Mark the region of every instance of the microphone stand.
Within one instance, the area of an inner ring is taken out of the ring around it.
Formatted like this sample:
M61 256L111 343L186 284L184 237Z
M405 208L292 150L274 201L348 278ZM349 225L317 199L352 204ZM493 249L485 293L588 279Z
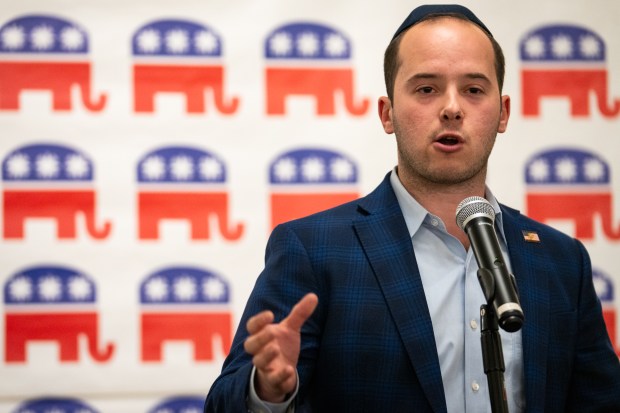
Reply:
M481 341L484 371L487 376L492 413L509 413L504 378L505 367L501 340L498 327L498 318L493 305L493 301L495 285L493 275L488 269L478 269L477 275L487 302L480 307L481 325Z

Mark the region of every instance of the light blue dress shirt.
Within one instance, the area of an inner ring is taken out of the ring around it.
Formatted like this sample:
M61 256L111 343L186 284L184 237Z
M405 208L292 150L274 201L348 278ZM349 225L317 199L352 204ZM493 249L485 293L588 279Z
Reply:
M478 266L471 248L467 251L458 239L448 233L442 220L424 209L407 191L400 181L394 168L390 180L406 222L420 273L432 322L448 411L450 413L491 413L487 379L483 369L481 342L480 306L486 302L477 277ZM525 412L525 397L522 340L521 332L508 333L500 329L505 365L505 382L509 411L513 413ZM253 388L254 368L247 402L250 412L278 412L293 411L291 403L297 391L285 402L276 404L261 402ZM501 250L508 268L512 271L502 224L502 215L498 203L487 186L486 197L495 210L495 225Z
M390 179L408 228L421 277L433 326L448 411L452 413L469 412L482 413L491 411L487 380L483 367L480 326L480 306L486 302L477 277L478 266L471 248L467 251L458 239L448 233L442 220L424 209L405 189L394 170ZM523 356L521 332L508 333L500 329L505 365L505 381L509 411L513 413L524 412L525 406ZM501 249L508 267L512 271L503 230L501 210L497 201L487 187L486 198L495 210L495 226Z

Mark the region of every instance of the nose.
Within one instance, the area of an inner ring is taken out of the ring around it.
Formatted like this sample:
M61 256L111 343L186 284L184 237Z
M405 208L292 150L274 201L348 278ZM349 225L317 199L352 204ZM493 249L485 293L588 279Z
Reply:
M446 92L446 96L445 103L441 111L441 116L442 120L447 121L461 120L463 118L463 114L461 106L459 102L459 94L455 91Z

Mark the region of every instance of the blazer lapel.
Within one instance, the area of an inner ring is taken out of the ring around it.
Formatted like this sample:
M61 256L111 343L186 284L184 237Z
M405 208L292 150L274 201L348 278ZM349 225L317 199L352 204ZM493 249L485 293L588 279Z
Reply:
M360 201L360 208L363 216L354 221L354 227L371 265L397 327L421 386L430 404L435 412L446 412L446 405L441 374L431 320L410 237L401 211L390 184L389 175L372 194Z
M524 369L526 393L526 403L528 411L543 411L545 404L546 377L547 367L547 350L549 343L549 294L547 278L540 272L547 257L543 239L539 242L527 242L523 232L533 229L524 227L523 221L519 220L520 213L502 205L504 229L507 240L510 258L518 289L521 304L525 318L522 330L522 334L524 353Z

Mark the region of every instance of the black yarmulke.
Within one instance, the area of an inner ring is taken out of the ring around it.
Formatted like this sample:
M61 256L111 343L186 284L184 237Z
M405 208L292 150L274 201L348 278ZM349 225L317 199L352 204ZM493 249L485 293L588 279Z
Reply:
M464 6L453 4L447 4L445 5L423 5L418 7L413 10L397 30L392 39L396 38L400 33L418 22L430 14L443 14L448 13L461 15L481 28L492 37L490 30L477 18L473 12Z

